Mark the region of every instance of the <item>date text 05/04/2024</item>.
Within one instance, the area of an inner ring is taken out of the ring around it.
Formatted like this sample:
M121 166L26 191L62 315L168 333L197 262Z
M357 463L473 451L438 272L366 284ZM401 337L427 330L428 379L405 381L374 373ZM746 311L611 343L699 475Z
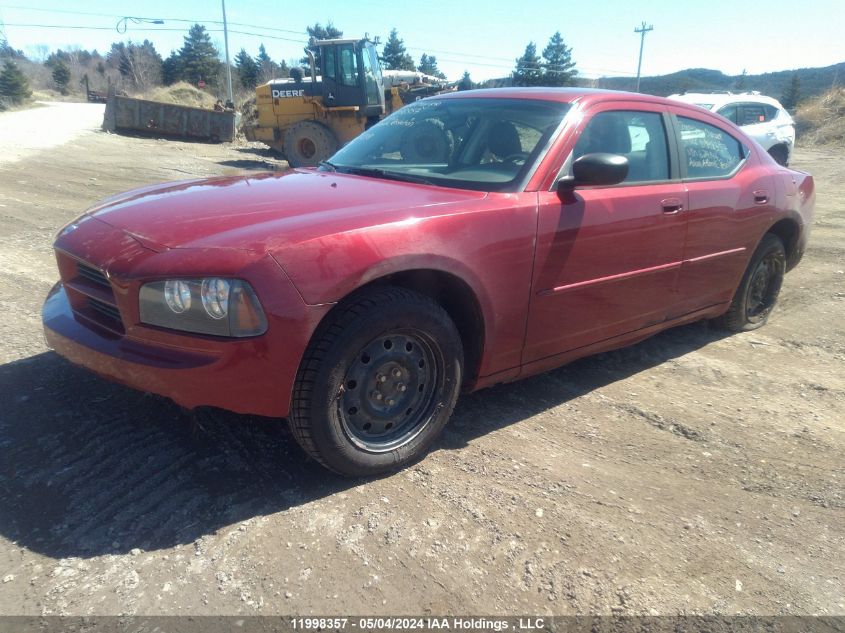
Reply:
M543 618L528 617L512 618L448 617L427 617L363 617L352 618L338 617L291 617L290 624L294 630L343 630L347 629L412 631L439 630L473 631L542 630L545 624Z

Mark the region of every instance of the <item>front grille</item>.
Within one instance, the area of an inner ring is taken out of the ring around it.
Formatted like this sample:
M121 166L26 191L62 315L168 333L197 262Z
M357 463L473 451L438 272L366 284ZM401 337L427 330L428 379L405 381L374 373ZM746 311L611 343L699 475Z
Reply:
M96 268L78 261L77 266L77 272L78 276L97 285L111 289L111 285L104 273Z
M94 311L99 314L117 322L120 323L121 321L119 310L114 306L90 297L87 300L88 306Z
M95 325L117 335L123 335L125 331L112 284L104 272L94 265L85 262L68 253L57 251L59 267L71 308L78 319L88 324Z

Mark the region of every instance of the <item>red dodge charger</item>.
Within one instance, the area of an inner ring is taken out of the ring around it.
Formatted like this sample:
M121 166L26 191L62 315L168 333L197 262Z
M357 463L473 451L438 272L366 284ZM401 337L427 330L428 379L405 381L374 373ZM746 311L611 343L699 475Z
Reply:
M709 317L735 332L762 326L773 309L785 274L803 255L815 203L812 176L777 165L764 150L725 118L697 107L645 95L577 89L497 89L456 93L411 103L359 136L316 169L170 183L135 190L103 201L63 229L54 243L61 280L49 294L42 312L47 341L59 354L109 379L171 398L184 407L214 406L237 412L288 418L295 437L309 454L332 471L365 476L396 468L422 455L447 423L459 393L528 376L590 354L631 344L666 328Z

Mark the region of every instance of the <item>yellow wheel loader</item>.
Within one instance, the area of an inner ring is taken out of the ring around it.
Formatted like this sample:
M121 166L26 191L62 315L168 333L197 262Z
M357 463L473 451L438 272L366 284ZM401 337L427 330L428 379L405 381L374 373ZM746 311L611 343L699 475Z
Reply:
M382 71L373 42L366 39L333 39L316 41L306 52L310 60L310 76L273 80L256 88L257 122L243 129L248 140L263 142L283 154L292 167L315 166L332 155L337 149L404 104L429 95L455 89L436 78L413 72ZM320 49L321 75L317 76L314 49Z

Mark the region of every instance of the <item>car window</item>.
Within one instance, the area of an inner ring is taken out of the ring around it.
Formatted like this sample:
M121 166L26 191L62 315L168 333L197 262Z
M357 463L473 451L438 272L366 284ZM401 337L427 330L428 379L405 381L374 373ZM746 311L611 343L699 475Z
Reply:
M738 108L737 104L731 104L724 106L718 110L718 113L728 119L734 123L737 123L737 118Z
M781 111L777 107L772 105L767 104L764 106L766 112L767 120L772 120L776 118Z
M747 103L740 106L739 111L739 116L737 122L740 126L751 125L768 121L771 118L767 116L764 104L753 104Z
M628 159L629 165L628 175L624 182L629 183L665 180L669 179L669 169L668 148L662 115L658 113L637 111L609 111L599 113L592 117L580 135L573 152L573 160L589 153L604 152L622 155Z
M736 139L720 129L701 121L679 116L678 121L680 126L681 146L681 160L685 161L687 178L715 178L727 176L733 173L744 159L745 155L742 144Z
M512 191L539 159L550 138L559 127L570 106L566 103L522 99L468 98L454 99L427 98L408 104L351 141L329 160L337 170L398 179L421 180L438 185L486 191Z

